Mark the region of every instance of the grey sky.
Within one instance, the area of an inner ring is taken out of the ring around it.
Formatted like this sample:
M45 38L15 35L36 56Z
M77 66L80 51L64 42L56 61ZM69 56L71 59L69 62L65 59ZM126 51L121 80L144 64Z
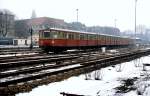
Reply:
M76 21L76 10L78 7L79 11L79 21L87 25L88 26L96 25L105 26L114 26L115 24L115 19L117 19L116 26L123 31L123 30L130 29L134 29L134 6L135 0L0 0L0 8L5 9L3 8L8 9L11 11L20 19L30 18L33 9L35 10L38 17L46 16L49 17L63 19L68 22ZM149 27L150 25L150 15L149 11L150 7L150 0L138 0L137 5L137 25L139 24L143 24Z

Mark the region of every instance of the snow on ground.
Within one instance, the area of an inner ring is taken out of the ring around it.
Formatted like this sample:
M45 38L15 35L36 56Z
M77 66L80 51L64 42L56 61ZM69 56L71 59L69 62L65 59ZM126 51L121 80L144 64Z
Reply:
M26 47L30 47L26 45L0 45L0 48L19 48Z
M137 77L138 79L133 86L138 87L139 93L140 91L143 95L144 96L150 96L150 83L148 83L148 81L140 81L143 77L142 78L141 74L148 74L147 71L143 71L143 67L142 64L145 63L150 63L150 58L148 55L147 57L143 57L140 59L129 62L123 63L118 65L105 68L95 71L91 73L69 78L69 79L59 82L51 83L47 85L40 86L36 88L34 88L31 92L27 93L20 93L15 96L63 96L59 93L62 92L76 94L84 95L89 96L142 96L137 94L137 90L132 90L126 93L117 93L116 87L118 87L122 84L121 81L121 80L125 80L129 78L132 78ZM98 73L100 74L96 75L100 77L100 80L95 80L95 74ZM85 79L88 75L89 80L85 80ZM145 82L147 83L147 84L145 84ZM146 87L147 85L147 89ZM142 87L143 86L145 87Z
M29 55L33 55L38 53L16 53L18 54L14 54L4 55L0 55L0 57L7 57L16 56Z

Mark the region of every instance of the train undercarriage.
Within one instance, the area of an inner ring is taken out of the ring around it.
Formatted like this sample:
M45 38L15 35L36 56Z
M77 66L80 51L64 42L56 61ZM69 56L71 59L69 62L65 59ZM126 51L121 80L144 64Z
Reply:
M50 52L59 53L65 51L74 49L77 50L81 50L94 49L99 49L103 47L105 47L107 49L115 49L129 47L133 47L133 45L103 45L99 46L67 46L69 47L61 46L39 46L43 51L47 53Z

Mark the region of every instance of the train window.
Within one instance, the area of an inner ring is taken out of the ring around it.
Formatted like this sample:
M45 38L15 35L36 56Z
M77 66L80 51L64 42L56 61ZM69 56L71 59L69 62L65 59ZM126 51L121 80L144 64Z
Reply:
M53 39L59 38L58 37L58 31L52 30L50 33L50 38Z
M84 40L87 40L87 34L84 34Z
M71 39L71 34L68 34L68 39Z
M44 32L40 31L39 33L39 37L42 38L43 37L42 34Z
M66 39L70 38L69 37L69 33L66 32Z
M53 32L50 32L50 39L53 39Z
M74 33L74 39L78 40L79 38L79 34L78 33Z
M94 34L92 40L95 40L96 36Z
M90 33L88 36L88 40L92 40L92 35Z
M66 39L67 37L67 33L66 32L62 32L63 34L63 38Z
M98 34L97 36L96 34L96 40L100 39L99 38Z
M72 34L70 34L70 39L73 39Z
M100 35L100 39L98 40L103 40L103 35Z
M57 37L58 39L62 39L63 37L63 36L62 32L58 31L57 33Z
M41 32L41 36L43 39L44 35L44 32Z
M72 33L68 33L68 38L70 39L74 39L74 35Z
M77 33L73 33L74 37L74 40L78 39L78 34Z
M66 37L66 32L60 31L62 32L57 32L58 38L61 39L65 39Z
M85 40L85 34L82 34L82 40Z
M70 34L72 35L72 39L75 39L75 37L74 33Z
M107 37L107 36L104 35L103 40L106 41Z
M103 39L104 42L106 40L106 36L104 34Z
M110 42L111 39L111 36L108 37Z
M92 33L92 40L95 40L95 37Z
M101 40L101 36L100 34L98 40Z
M92 34L91 36L91 40L94 40L94 35Z
M90 35L88 33L87 37L89 41L90 39Z
M108 36L107 36L106 39L108 42L110 37Z
M76 38L79 39L79 34L77 33L76 37L77 36Z
M98 34L97 36L97 40L99 40L100 36Z
M92 40L92 35L90 35L90 40Z
M82 34L82 40L86 39L85 38L85 34Z
M93 40L95 40L95 35L93 35Z
M76 38L76 34L74 33L72 33L72 39L75 39Z
M109 35L107 39L109 43L110 40L110 36Z
M97 35L94 35L94 40L97 40Z
M60 39L64 39L64 35L62 31L59 31L58 34L58 38Z
M111 35L110 38L110 42L114 41L113 40Z
M75 35L76 34L72 33L72 39L75 39Z
M50 36L50 32L44 32L44 38L49 38Z
M80 40L84 40L84 35L82 34L80 34Z
M88 40L90 40L90 35L88 33Z
M57 39L58 37L59 36L55 33L53 36L54 39Z

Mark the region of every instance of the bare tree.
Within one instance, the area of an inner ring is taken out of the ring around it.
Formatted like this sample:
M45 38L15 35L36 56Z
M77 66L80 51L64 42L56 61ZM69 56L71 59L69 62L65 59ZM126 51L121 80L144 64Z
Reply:
M6 10L0 10L0 37L6 37L8 34L9 31L11 35L12 34L11 31L12 31L14 27L13 28L14 23L13 25L14 21L14 16L10 11Z
M27 21L23 20L18 20L16 21L15 22L15 35L16 37L27 38L29 36L30 36L29 30L30 26L28 24L27 26Z

